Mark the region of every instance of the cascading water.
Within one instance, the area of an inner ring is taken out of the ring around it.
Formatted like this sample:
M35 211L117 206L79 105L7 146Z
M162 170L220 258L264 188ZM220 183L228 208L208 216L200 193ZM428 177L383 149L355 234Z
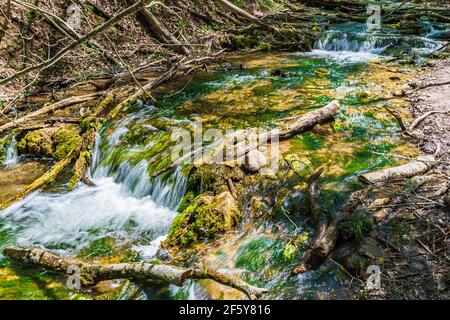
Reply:
M335 26L334 28L323 33L315 43L314 46L313 54L351 60L355 61L360 60L368 60L377 56L382 55L390 48L396 48L407 47L411 51L417 51L423 53L430 52L439 48L440 43L428 37L423 37L403 35L395 32L382 30L367 31L365 25L345 24Z
M124 118L118 125L116 130L108 136L97 135L92 157L91 178L96 185L89 187L80 184L73 190L65 193L35 192L23 200L0 212L0 234L12 235L1 243L2 248L9 243L27 246L41 246L58 250L63 254L74 254L97 239L112 237L119 241L132 244L139 253L142 245L143 255L150 259L149 252L155 254L157 250L149 251L148 244L159 245L163 235L167 233L172 221L177 214L175 210L184 194L187 180L181 173L180 169L176 169L157 178L151 178L147 172L147 162L143 160L134 165L124 160L114 172L105 161L109 154L115 151L115 146L127 131L126 126L143 115L138 113ZM131 145L130 150L137 148Z
M17 142L14 136L12 138L8 144L7 143L6 149L5 160L3 161L3 165L7 165L5 166L16 164L18 161Z

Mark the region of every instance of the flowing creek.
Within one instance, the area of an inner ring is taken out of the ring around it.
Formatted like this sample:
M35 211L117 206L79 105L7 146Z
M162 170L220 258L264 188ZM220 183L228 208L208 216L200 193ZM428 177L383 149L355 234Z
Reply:
M334 122L318 126L311 131L279 144L284 158L300 159L315 168L324 167L322 186L325 205L336 213L351 192L361 187L356 178L359 173L397 164L398 160L382 155L389 152L414 157L420 152L400 135L397 123L382 107L386 104L407 119L406 101L394 95L412 77L413 67L390 64L379 55L383 50L406 43L423 52L437 48L440 44L427 38L405 37L394 34L373 35L345 25L322 35L311 53L263 53L241 54L229 57L226 62L242 68L219 67L192 77L181 77L155 91L156 104L141 101L125 111L120 120L106 123L96 139L91 176L96 186L90 187L80 185L69 192L65 181L63 176L51 186L30 195L25 199L0 212L0 250L9 244L44 247L59 254L104 262L137 261L157 259L156 253L177 214L177 208L186 191L187 180L180 166L155 178L151 174L170 164L170 127L190 127L196 121L201 121L204 128L226 129L265 126L271 127L277 119L302 114L336 99L341 102L341 111ZM296 263L286 252L286 243L273 231L276 226L292 231L293 227L285 216L279 214L267 219L245 219L240 229L209 249L201 263L225 272L235 272L248 281L271 290L266 298L283 299L332 299L346 297L347 287L342 284L344 276L335 267L326 265L318 270L294 276L289 272ZM29 267L12 265L0 255L0 299L68 299L89 298L100 295L94 290L75 291L65 288L65 277ZM182 288L171 286L124 286L115 298L225 298L242 297L233 290L207 281L197 283L189 282ZM0 201L4 201L44 172L51 164L15 155L14 146L8 150L7 161L0 169ZM296 203L302 199L302 189L294 184L289 192L284 189L277 190L275 195L287 211L295 213ZM294 218L306 239L310 231L301 215L295 214Z

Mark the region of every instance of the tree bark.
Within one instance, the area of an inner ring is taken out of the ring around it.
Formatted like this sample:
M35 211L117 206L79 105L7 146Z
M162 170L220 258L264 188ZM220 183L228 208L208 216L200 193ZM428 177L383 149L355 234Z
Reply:
M162 264L140 263L97 264L83 262L79 260L60 257L42 249L36 248L7 247L3 250L3 254L11 260L17 263L22 263L42 267L48 270L63 273L67 273L69 267L76 267L80 268L80 280L82 285L87 286L93 285L101 281L117 279L145 280L159 280L179 286L183 285L187 279L210 279L222 284L236 289L244 293L252 300L260 297L268 291L267 289L255 287L237 278L223 274L213 270L203 269L185 268L169 265Z

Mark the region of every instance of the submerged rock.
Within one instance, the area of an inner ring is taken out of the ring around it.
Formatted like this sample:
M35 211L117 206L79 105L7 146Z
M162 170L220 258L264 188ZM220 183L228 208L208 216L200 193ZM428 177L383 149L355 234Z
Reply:
M230 192L227 191L215 196L207 194L200 195L192 201L182 213L177 216L173 222L166 241L166 245L171 246L176 246L185 247L202 241L206 241L215 239L234 227L238 224L241 218L241 213L237 204Z

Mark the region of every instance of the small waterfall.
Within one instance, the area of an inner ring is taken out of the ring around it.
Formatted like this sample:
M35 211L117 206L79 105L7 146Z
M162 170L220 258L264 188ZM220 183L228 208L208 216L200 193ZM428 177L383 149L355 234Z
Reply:
M12 165L17 163L18 161L17 142L15 137L12 137L12 138L6 147L6 154L5 159L3 163L5 165Z
M346 51L355 52L382 53L387 48L393 46L407 45L417 49L433 49L436 47L436 43L426 38L418 37L403 36L394 34L373 34L358 32L349 32L333 30L324 33L316 42L313 49L332 51Z
M365 33L347 32L331 30L326 32L318 39L314 45L314 49L329 51L343 51L360 52L379 53L389 46L392 45L397 45L401 43L401 39L400 37L384 35L385 36L377 35L373 35Z
M131 121L139 118L135 113L118 124L113 134L98 134L95 139L90 176L95 185L90 187L80 184L74 190L64 193L52 193L37 191L6 209L0 212L0 235L6 235L0 246L12 243L24 246L42 246L53 249L60 254L70 254L88 246L98 239L109 237L132 244L135 250L149 256L156 253L156 250L177 214L176 209L185 193L187 178L182 175L180 167L155 178L148 175L148 164L146 159L133 164L123 157L123 161L113 165L107 163L106 158L112 153L131 153L141 151L146 147L123 144L121 140L128 130L126 127ZM14 159L12 150L8 159ZM9 150L15 149L12 143Z
M110 164L107 164L103 161L110 153L121 152L114 149L114 146L109 145L111 141L110 137L105 141L109 146L105 152L100 151L102 142L100 136L97 136L96 143L92 157L92 171L91 175L94 180L107 177L111 177L126 190L132 193L134 197L141 198L148 196L158 204L167 207L172 210L176 209L185 193L187 182L187 178L181 173L181 169L178 167L155 178L149 176L148 171L148 161L144 159L134 165L126 160L115 166ZM118 128L112 135L119 131L123 132L123 128Z

